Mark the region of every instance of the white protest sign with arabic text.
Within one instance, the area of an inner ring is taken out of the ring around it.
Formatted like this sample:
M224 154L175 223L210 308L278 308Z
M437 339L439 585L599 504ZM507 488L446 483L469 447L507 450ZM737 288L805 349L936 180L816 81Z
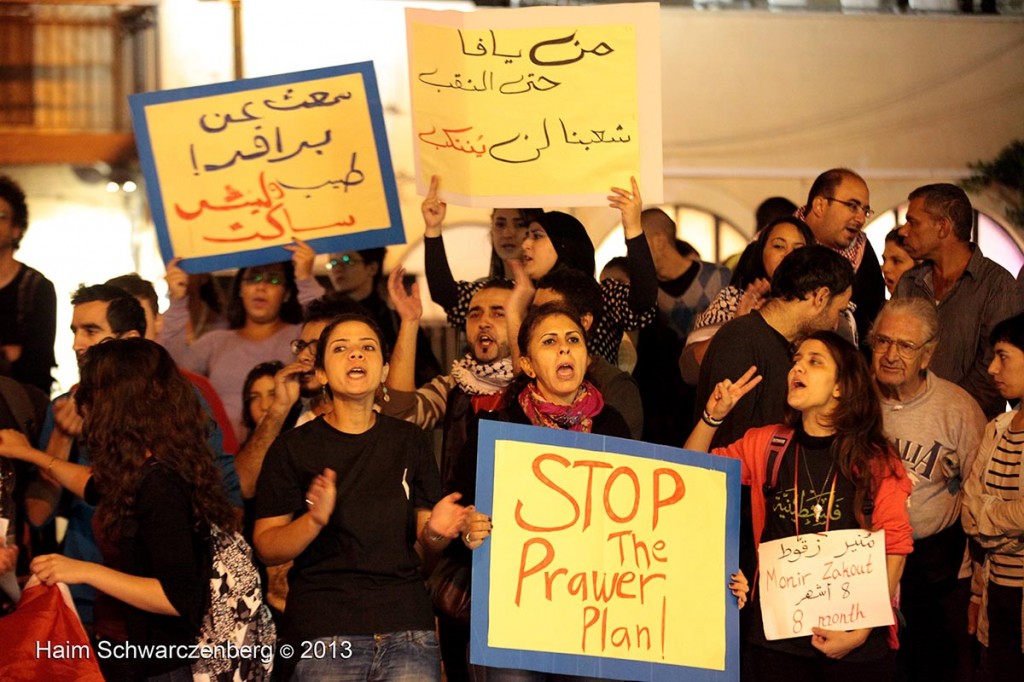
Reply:
M769 641L811 635L814 627L832 630L848 630L889 625L894 622L888 588L884 530L871 532L859 529L848 529L816 534L807 534L761 543L758 549L760 573L759 588L765 635Z

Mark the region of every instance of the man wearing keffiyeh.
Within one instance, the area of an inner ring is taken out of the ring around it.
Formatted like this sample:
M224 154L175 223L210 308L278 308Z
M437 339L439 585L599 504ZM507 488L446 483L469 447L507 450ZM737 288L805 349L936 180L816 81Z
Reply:
M455 361L449 374L436 377L417 389L414 382L415 344L422 308L417 285L408 294L402 284L402 268L395 268L388 280L389 294L401 321L386 383L391 398L382 405L382 413L412 422L427 430L443 424L443 441L440 468L445 494L457 491L462 493L462 503L473 505L476 479L476 448L479 419L482 413L500 410L505 398L504 390L514 377L505 315L507 302L512 292L512 283L506 280L490 280L472 296L466 320L466 333L471 351ZM468 679L466 650L469 635L468 626L440 616L440 644L448 681ZM445 557L454 561L470 562L470 552L460 543L451 543Z

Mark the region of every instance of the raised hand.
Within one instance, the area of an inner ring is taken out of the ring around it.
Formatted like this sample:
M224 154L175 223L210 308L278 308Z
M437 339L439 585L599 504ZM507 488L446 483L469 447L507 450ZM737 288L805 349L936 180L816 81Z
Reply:
M313 269L316 253L312 247L302 240L295 237L293 243L284 245L284 248L292 253L292 260L294 267L295 278L297 281L302 280L307 280L313 276Z
M723 380L717 384L709 397L706 407L707 413L714 419L719 420L724 419L735 405L737 401L761 382L762 377L755 374L757 367L751 366L741 377L734 382L728 379Z
M83 427L84 420L78 411L73 395L56 399L53 407L55 424L58 429L70 438L77 438L81 436Z
M399 266L392 270L388 278L388 292L392 303L402 322L417 322L421 319L423 312L423 307L418 283L412 283L411 293L407 293L404 286L405 269Z
M522 317L526 315L536 293L535 287L525 271L522 261L518 259L510 259L508 262L514 282L514 287L506 305L506 310L517 313Z
M612 194L608 196L609 206L620 211L625 238L629 239L638 236L642 233L641 222L641 213L643 204L638 184L635 178L630 177L631 190L613 187L611 189Z
M440 179L438 175L432 175L428 193L421 205L421 211L423 216L425 227L425 236L430 237L436 237L441 235L441 227L446 214L446 203L440 200L438 194Z
M736 318L747 314L753 310L759 310L765 302L770 291L770 282L763 278L759 278L747 286L737 305Z
M300 395L302 375L310 371L313 368L302 361L296 361L284 367L275 374L274 379L275 384L274 405L280 409L286 414L297 401Z
M189 275L178 265L183 258L177 257L167 263L165 277L168 287L168 294L171 300L178 300L184 298L188 292Z

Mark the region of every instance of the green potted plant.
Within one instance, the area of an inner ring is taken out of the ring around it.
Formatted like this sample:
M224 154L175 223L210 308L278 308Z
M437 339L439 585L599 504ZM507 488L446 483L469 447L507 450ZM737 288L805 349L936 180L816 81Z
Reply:
M1014 140L1009 144L991 161L979 161L967 165L974 172L959 184L967 191L977 193L984 191L991 191L1007 206L1006 217L1016 227L1024 229L1024 140Z

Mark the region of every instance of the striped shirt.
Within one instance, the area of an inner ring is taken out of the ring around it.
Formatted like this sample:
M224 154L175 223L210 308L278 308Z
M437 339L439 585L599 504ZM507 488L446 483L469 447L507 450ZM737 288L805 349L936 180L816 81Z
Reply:
M1024 451L1024 431L1014 431L1007 428L998 443L983 478L984 493L1004 501L1012 501L1020 498L1020 484L1022 451ZM1009 587L1024 587L1024 557L1017 554L1003 554L995 551L990 553L990 581L996 584Z

